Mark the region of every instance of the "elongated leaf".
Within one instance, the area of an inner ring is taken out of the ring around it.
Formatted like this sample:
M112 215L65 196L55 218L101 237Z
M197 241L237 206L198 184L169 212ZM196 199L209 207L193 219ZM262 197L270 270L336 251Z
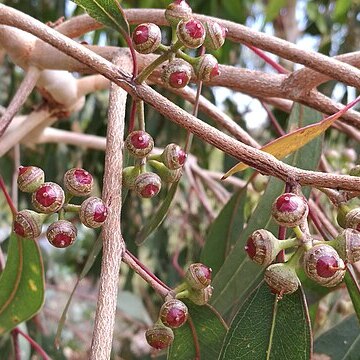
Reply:
M360 329L358 321L355 315L347 318L337 325L320 336L315 342L315 353L327 355L334 360L358 360L360 355Z
M160 206L155 212L155 215L148 220L148 221L138 233L135 241L137 245L141 245L161 224L164 220L172 202L176 192L179 182L174 182L171 186L164 200Z
M255 360L264 359L271 360L285 359L308 360L311 356L311 331L307 315L305 309L304 298L299 290L293 294L284 296L278 303L274 294L272 294L268 286L263 282L251 295L246 301L234 318L225 339L219 360L234 360L238 359Z
M246 199L246 186L235 193L221 211L210 227L203 250L201 254L201 262L212 268L212 277L218 272L231 248L235 243L239 236L239 233L243 230L244 216L244 207Z
M210 305L198 306L186 301L197 338L200 349L201 359L216 359L220 351L227 329L226 325L217 312ZM175 330L174 329L175 338L173 343L168 352L168 360L184 360L195 359L195 350L193 334L188 323L187 323L180 328Z
M254 212L250 218L246 227L240 234L237 242L213 281L214 292L210 303L224 316L235 304L240 303L247 297L250 291L256 287L263 277L262 273L263 269L249 260L244 250L247 239L252 232L262 228L267 229L277 235L277 225L271 220L271 207L273 202L282 192L284 188L283 182L272 177L265 191ZM322 139L319 137L311 142L306 146L294 153L287 161L290 164L305 169L312 169L316 168L321 154L322 144ZM289 128L295 125L302 126L314 121L318 121L321 117L319 113L306 107L296 104L292 110L289 121Z
M348 268L344 280L351 299L354 307L354 309L360 323L360 290L359 285L357 282L356 276L352 267L349 263L346 268Z
M262 147L261 150L270 154L279 159L283 158L301 148L315 138L322 134L342 115L350 108L360 101L360 96L338 112L326 118L318 123L310 125L300 128L277 139ZM223 177L223 180L237 172L242 171L249 167L245 164L241 162L228 171Z
M20 238L13 234L11 234L8 255L5 268L0 277L0 335L11 330L20 323L27 320L36 314L42 306L44 299L44 275L42 257L36 241Z
M97 21L118 31L128 34L130 33L129 25L123 10L120 5L119 0L73 0L76 4L80 6L92 17Z

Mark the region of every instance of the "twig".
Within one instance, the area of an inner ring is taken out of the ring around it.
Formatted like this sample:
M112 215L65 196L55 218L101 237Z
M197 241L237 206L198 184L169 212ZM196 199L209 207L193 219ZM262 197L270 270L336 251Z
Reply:
M121 187L122 181L121 177L123 160L122 155L124 131L124 124L127 95L125 91L112 83L110 91L108 121L104 176L103 199L108 207L108 216L102 230L103 248L98 299L95 317L95 321L90 354L90 359L109 359L112 347L112 339L113 335L117 300L119 273L122 255L125 249L125 244L122 237L120 225L121 209ZM127 68L131 69L131 63L129 63Z

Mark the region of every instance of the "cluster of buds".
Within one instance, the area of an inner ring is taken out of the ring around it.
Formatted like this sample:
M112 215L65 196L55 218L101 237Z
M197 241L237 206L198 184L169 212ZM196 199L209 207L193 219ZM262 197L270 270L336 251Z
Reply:
M345 263L353 263L360 260L360 234L358 226L359 222L355 220L358 216L357 211L349 211L345 218L347 227L336 239L329 241L315 241L310 234L302 233L301 227L306 228L305 223L309 211L307 201L303 196L292 193L285 193L278 197L272 205L272 217L279 225L294 229L296 237L291 239L279 240L271 233L264 229L254 231L248 239L245 249L251 260L266 267L264 278L274 293L281 295L294 293L298 288L300 282L296 271L300 266L309 278L322 286L329 287L337 286L344 278L346 270ZM273 263L280 250L295 248L294 253L286 263Z
M144 23L137 26L133 31L132 39L135 50L142 54L148 54L157 51L171 51L174 55L170 61L164 66L162 74L162 79L164 83L173 88L184 88L190 81L194 72L198 80L209 81L214 77L219 75L218 61L213 55L207 54L194 58L182 52L181 48L196 49L203 45L210 50L218 50L224 43L227 31L223 26L216 22L209 20L202 22L193 17L192 10L185 0L175 0L165 9L165 17L176 35L177 42L170 47L161 44L161 31L159 27L152 23Z
M139 160L138 165L134 166L130 166L123 169L123 183L125 187L135 191L138 196L142 198L151 198L157 195L161 189L162 182L169 183L177 182L181 178L182 172L182 168L185 162L187 155L183 149L179 145L171 143L166 146L160 155L150 154L154 146L154 142L150 134L141 130L130 132L125 141L125 145L130 155ZM155 171L142 171L141 164L148 163Z
M31 193L31 199L33 207L35 211L27 209L19 211L16 215L14 220L13 229L14 233L23 238L34 240L40 236L44 221L51 215L56 213L58 216L58 220L50 224L46 232L46 236L49 242L54 246L60 248L68 247L75 241L77 234L77 230L73 223L63 218L66 212L78 212L81 223L90 228L96 228L101 226L105 222L107 215L107 208L102 199L92 196L83 201L81 205L76 205L68 203L73 196L81 197L85 197L91 194L93 186L93 179L92 175L82 168L74 168L67 171L64 176L64 189L59 185L53 182L45 182L45 176L43 170L34 166L29 166L25 167L21 166L19 170L17 182L20 190L24 192Z
M174 336L172 329L181 327L186 321L188 317L188 308L180 299L185 297L197 305L203 305L207 303L212 295L211 278L212 270L208 267L201 263L192 263L189 267L185 274L184 282L181 284L174 290L176 297L166 301L161 307L158 320L153 327L147 330L145 334L148 344L157 349L163 349L168 347L173 342Z

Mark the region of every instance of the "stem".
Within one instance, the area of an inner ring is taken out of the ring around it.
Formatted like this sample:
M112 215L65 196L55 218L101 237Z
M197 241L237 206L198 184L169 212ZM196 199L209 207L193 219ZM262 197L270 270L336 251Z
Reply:
M266 360L269 360L271 355L271 351L274 333L276 321L277 312L278 306L278 302L282 295L276 294L276 298L274 302L273 312L271 328L269 337L269 341L268 348L266 352Z
M63 208L65 211L66 212L71 212L78 213L80 211L81 205L69 204L67 204L63 206Z
M34 349L43 359L44 360L51 360L51 359L39 344L34 340L27 334L25 333L17 327L12 331L19 334L25 338L31 345Z
M18 332L17 332L14 330L12 330L11 333L13 343L14 353L15 360L21 360L21 350L19 345Z
M188 323L189 327L190 327L194 342L195 352L195 356L194 360L199 360L201 359L200 348L199 342L196 330L194 324L190 315L188 317Z
M296 238L291 238L289 239L282 239L279 243L279 245L282 250L294 247L299 246L299 240Z
M0 189L2 190L8 204L12 213L13 217L15 217L17 213L17 210L14 204L10 195L7 190L3 179L1 175L0 176Z
M132 102L130 116L129 124L128 129L128 133L132 133L130 132L134 131L135 125L135 119L137 104L137 99L136 101L133 97L132 100Z
M138 100L140 101L137 101L137 105L136 108L139 130L145 131L145 124L144 107L144 103L142 100Z
M171 288L165 284L159 279L143 264L132 254L126 249L123 255L123 261L149 284L163 299L171 292Z
M299 226L297 226L293 228L293 232L294 232L298 240L302 240L304 237L304 235L302 231Z

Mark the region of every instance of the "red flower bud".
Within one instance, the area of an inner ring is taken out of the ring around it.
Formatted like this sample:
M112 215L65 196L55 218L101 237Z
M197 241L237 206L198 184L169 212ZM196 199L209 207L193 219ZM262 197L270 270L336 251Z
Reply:
M132 37L134 47L136 51L142 54L148 54L156 51L159 46L161 42L161 32L160 28L156 25L152 23L145 23L137 26L134 31Z

